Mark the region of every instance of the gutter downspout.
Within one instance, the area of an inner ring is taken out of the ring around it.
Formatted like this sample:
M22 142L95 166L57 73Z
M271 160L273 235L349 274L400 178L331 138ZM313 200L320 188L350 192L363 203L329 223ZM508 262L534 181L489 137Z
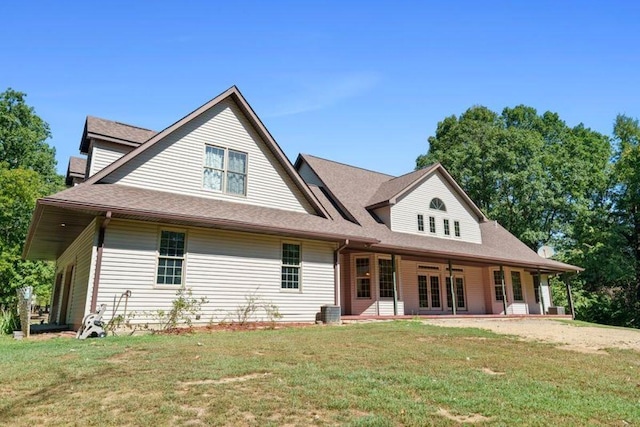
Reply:
M504 269L502 265L500 266L501 278L501 285L503 297L502 302L503 300L503 306L504 314L506 317L507 313L507 297L506 293L505 280Z
M97 296L99 285L103 252L104 245L105 231L111 219L112 215L112 211L107 211L104 219L101 224L99 231L97 249L96 263L94 273L94 277L91 301L90 312L95 314L97 303Z
M448 260L449 274L450 290L452 298L452 313L454 316L457 315L457 308L456 293L453 291L455 290L454 283L454 278L451 259Z
M334 302L336 306L341 306L341 271L340 256L340 252L344 249L349 245L349 239L346 239L334 252Z

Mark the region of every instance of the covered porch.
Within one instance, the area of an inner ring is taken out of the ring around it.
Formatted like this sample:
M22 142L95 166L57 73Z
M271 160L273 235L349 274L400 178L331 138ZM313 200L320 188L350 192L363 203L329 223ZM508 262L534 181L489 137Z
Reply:
M540 266L511 263L497 263L493 260L465 259L461 257L441 257L393 252L381 252L351 248L340 252L340 271L336 294L336 304L341 306L342 320L359 319L461 316L501 317L552 316L560 314L560 318L571 318L571 309L565 317L554 306L549 285L549 276L563 272L550 269L542 262Z

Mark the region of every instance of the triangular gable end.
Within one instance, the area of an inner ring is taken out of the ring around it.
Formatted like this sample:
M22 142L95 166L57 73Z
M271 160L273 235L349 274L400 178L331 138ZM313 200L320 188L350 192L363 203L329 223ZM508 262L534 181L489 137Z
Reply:
M419 175L417 178L401 188L393 194L389 194L384 200L379 200L374 204L367 206L368 210L383 206L396 204L401 199L428 180L435 174L438 173L461 199L466 204L468 208L476 217L479 222L483 222L488 220L484 214L443 166L439 163L435 163L426 169L424 174Z
M295 170L281 149L237 88L233 86L229 89L157 134L141 145L88 179L84 184L112 183L179 193L310 213L328 218L328 214ZM246 196L232 195L203 188L203 178L205 149L207 145L223 149L226 153L233 151L247 154L246 181Z

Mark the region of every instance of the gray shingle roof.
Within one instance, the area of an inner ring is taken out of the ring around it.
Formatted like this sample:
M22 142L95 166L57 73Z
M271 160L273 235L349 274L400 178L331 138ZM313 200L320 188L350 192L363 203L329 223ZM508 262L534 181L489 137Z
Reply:
M456 259L489 260L496 263L562 271L575 271L581 268L542 258L495 221L480 221L482 244L450 239L396 232L391 231L387 226L376 221L366 208L374 201L379 202L387 200L402 191L402 185L409 186L428 173L430 169L417 171L394 179L387 175L354 167L308 155L300 156L323 182L331 193L341 201L358 220L366 235L380 241L373 247L404 253L426 254L436 257L448 257Z
M124 143L131 146L138 146L158 133L155 131L110 120L91 116L87 116L84 133L81 141L80 150L81 153L87 153L89 144L89 137L100 138L115 142Z

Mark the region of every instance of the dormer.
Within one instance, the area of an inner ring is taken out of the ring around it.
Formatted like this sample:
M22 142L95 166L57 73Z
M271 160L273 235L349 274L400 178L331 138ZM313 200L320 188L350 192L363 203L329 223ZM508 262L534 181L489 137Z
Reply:
M428 167L393 179L383 183L371 199L367 209L388 226L392 231L476 243L482 243L480 228L479 224L487 219L484 215L462 190L444 168L439 163Z

